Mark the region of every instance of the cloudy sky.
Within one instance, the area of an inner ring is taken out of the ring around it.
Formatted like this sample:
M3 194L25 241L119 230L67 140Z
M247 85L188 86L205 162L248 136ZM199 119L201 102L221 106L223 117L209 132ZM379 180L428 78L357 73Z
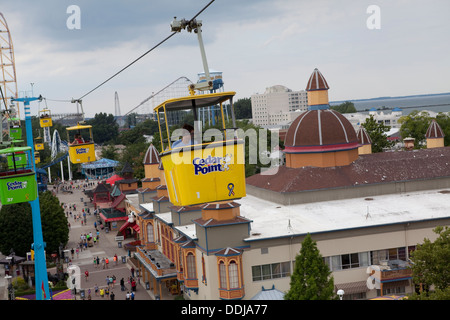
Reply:
M293 90L303 90L311 73L317 66L330 84L329 100L338 100L450 92L450 18L450 1L446 0L248 0L216 0L197 18L203 21L203 35L209 68L223 72L225 90L237 91L237 99L264 92L265 88L277 84L284 85ZM17 77L19 92L31 91L31 82L35 96L40 94L50 100L68 100L81 97L172 33L169 24L174 17L190 19L211 0L1 0L0 9L8 23L14 46ZM183 75L196 82L197 73L203 71L196 34L183 31L173 37L106 84L83 98L83 105L87 118L98 112L114 113L114 92L118 92L122 114L132 109L149 96ZM80 29L69 29L66 21L72 17L66 10L71 4L80 7ZM75 104L47 101L53 113L76 112ZM367 21L373 22L373 12L367 13L369 5L377 5L380 10L379 29L368 29ZM37 112L39 105L35 104L31 111Z

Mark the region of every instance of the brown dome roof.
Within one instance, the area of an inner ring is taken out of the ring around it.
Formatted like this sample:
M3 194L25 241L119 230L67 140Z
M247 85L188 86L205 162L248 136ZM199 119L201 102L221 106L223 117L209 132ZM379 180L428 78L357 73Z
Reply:
M143 164L159 164L160 160L159 155L159 153L153 144L150 144L150 145L148 148L144 157Z
M441 138L445 136L441 128L434 118L427 130L426 134L426 138Z
M308 110L299 115L293 122L286 133L285 142L285 152L290 153L322 152L331 151L337 151L353 149L359 146L358 140L354 129L350 122L339 112L329 109L323 110Z
M330 88L329 87L325 79L321 73L316 67L311 75L306 88L307 91L318 90L327 90Z
M363 145L366 144L371 144L372 142L369 135L364 127L363 128L361 125L356 134L357 134L357 138L359 143Z

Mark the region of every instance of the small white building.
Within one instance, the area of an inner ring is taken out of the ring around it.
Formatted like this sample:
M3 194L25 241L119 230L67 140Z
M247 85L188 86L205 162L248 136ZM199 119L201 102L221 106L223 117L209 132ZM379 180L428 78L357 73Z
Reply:
M355 113L349 113L343 114L350 122L356 130L372 115L376 121L392 128L399 128L402 126L397 122L403 115L401 108L394 108L391 112L383 111L378 112L375 108L371 108L368 114L359 112Z

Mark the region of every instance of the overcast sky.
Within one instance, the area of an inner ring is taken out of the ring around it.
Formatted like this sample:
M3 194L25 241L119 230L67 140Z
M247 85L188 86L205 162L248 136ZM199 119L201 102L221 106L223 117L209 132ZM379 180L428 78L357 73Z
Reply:
M329 95L331 101L364 98L450 92L450 18L450 1L446 0L314 0L216 0L197 18L203 21L203 36L210 69L222 71L226 90L237 92L237 99L264 92L266 87L279 84L294 90L303 90L315 67L321 71L330 86ZM211 0L38 0L1 0L0 9L8 23L14 45L17 79L19 91L30 91L32 82L34 94L54 100L68 100L81 97L152 47L170 34L170 23L174 17L190 19ZM137 106L141 101L179 77L185 76L194 81L203 69L196 34L182 31L103 86L83 98L84 110L88 118L99 112L114 113L114 92L118 92L122 115ZM72 15L65 12L71 4L80 7L80 29L68 29L66 22ZM371 4L380 7L380 29L368 29L367 24L373 14L366 11ZM75 104L59 102L47 102L53 113L76 112ZM37 114L37 102L31 110Z

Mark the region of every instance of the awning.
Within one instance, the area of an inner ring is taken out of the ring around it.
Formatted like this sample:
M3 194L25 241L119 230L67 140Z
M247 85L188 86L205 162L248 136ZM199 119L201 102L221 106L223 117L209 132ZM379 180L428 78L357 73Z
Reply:
M109 184L112 185L114 185L115 182L119 180L123 180L125 178L120 177L120 176L116 174L114 175L105 181Z
M102 219L106 222L119 221L127 220L128 218L125 213L123 213L119 211L117 211L113 214L109 214L104 211L104 209L102 210L100 210L99 214Z
M353 294L365 292L368 292L369 290L367 286L367 281L358 281L360 282L355 282L339 284L335 284L335 289L336 293L339 290L344 290L345 295L346 294Z
M135 223L137 222L130 223L128 220L126 223L122 225L122 226L119 230L119 232L121 232L127 228L128 228L128 227L133 229L137 232L141 231L140 230L140 227Z

